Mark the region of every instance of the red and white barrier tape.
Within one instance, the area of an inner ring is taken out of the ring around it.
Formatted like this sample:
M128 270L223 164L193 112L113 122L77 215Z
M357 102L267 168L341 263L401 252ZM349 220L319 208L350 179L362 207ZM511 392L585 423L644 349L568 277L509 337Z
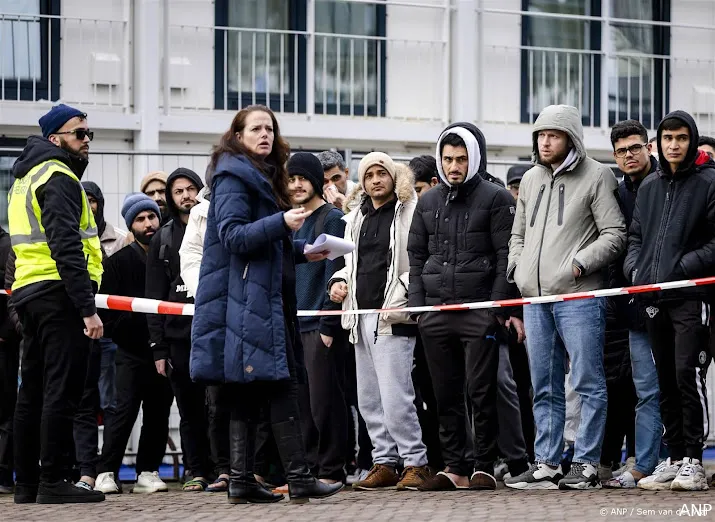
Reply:
M635 294L700 286L715 284L715 277L707 277L698 279L677 281L646 285L608 289L586 292L496 301L488 301L449 305L395 308L383 309L337 310L322 310L316 311L304 310L298 311L298 317L353 315L362 315L386 312L399 312L418 313L434 311L458 311L519 306L531 304L541 304L624 295ZM193 316L195 305L142 298L96 294L95 299L97 308L152 314ZM0 294L8 295L8 291L0 290Z

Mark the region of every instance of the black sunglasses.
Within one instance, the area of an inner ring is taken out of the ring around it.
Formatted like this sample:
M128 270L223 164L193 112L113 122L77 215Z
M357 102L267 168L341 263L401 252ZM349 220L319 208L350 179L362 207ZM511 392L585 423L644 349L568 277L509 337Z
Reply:
M52 134L75 134L78 140L83 141L86 136L92 142L94 133L88 129L76 129L76 130L61 132L56 132Z

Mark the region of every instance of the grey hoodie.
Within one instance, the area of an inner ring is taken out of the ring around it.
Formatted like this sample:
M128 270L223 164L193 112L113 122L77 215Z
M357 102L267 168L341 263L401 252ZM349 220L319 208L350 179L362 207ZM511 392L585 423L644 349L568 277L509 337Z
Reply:
M528 297L587 291L602 288L604 279L599 272L625 250L626 240L625 222L616 198L617 182L611 170L586 155L580 114L574 106L556 105L545 108L536 120L533 135L533 160L536 165L523 175L509 247L508 281L516 283L523 296ZM538 133L543 130L558 130L568 134L573 147L563 164L554 173L549 165L541 163L538 151ZM581 268L581 275L577 280L573 275L573 265Z

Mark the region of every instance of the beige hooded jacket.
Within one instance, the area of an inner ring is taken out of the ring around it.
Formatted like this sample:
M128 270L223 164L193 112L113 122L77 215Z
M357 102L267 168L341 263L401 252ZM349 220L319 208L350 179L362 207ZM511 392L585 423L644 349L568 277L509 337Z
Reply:
M509 264L506 275L510 282L515 282L524 297L542 296L595 290L603 287L604 279L600 271L619 256L624 251L626 244L625 222L616 198L617 182L611 169L588 157L583 142L583 132L580 114L574 106L556 105L544 109L535 122L533 136L533 160L535 164L524 176L521 182L514 223L509 244ZM555 171L539 161L537 134L543 130L558 130L567 133L573 147L563 164ZM577 280L573 274L573 265L580 267L581 275Z
M409 262L407 250L408 237L413 214L417 203L417 197L413 187L413 172L404 164L395 163L395 191L397 198L395 213L390 232L390 245L389 249L391 253L383 308L398 308L408 306ZM343 218L346 223L344 239L355 243L355 250L345 256L345 267L333 275L328 285L328 290L335 281L343 280L348 286L348 295L343 302L342 309L347 310L357 309L356 287L357 273L357 254L359 247L360 230L364 220L364 216L360 209L364 198L368 197L359 184L349 196L344 205L344 210L353 209ZM401 323L415 324L406 312L381 312L378 322L378 335L392 335L391 325ZM341 322L342 327L350 332L350 342L354 344L358 341L357 315L342 315Z

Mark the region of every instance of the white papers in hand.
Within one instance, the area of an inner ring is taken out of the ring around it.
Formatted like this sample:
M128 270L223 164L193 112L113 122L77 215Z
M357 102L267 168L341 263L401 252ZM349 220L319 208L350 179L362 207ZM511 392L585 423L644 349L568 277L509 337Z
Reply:
M320 253L325 251L329 252L327 256L328 260L334 260L339 257L352 252L355 248L355 244L342 238L326 234L322 234L316 238L316 239L312 245L306 245L304 252L306 254Z

